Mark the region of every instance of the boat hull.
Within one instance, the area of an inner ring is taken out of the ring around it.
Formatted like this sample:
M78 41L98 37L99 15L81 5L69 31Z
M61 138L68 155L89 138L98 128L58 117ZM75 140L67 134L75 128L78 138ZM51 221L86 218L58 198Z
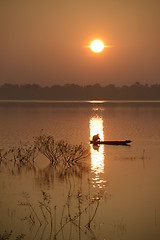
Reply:
M97 145L101 144L108 145L128 145L133 141L129 140L124 140L126 141L90 141L90 144Z

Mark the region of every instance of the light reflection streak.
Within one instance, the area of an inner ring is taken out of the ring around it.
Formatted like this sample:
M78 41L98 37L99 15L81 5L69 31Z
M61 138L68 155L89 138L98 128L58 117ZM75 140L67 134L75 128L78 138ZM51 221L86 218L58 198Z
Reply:
M91 153L91 169L95 176L92 178L93 186L99 186L97 187L102 188L104 187L106 182L102 177L103 177L102 175L104 172L104 147L102 144L100 147L91 145L90 149ZM89 123L90 129L90 138L91 140L93 136L97 134L99 134L100 139L103 140L104 140L103 120L101 117L97 116L90 118L90 125Z

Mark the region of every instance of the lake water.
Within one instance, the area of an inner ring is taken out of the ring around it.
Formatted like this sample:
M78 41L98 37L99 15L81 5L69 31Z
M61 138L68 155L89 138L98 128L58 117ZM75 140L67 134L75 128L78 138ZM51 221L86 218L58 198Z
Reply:
M12 231L10 239L15 239L22 234L21 239L43 239L67 239L128 240L160 240L160 234L160 120L160 102L118 102L114 101L68 102L6 102L0 101L0 149L5 152L16 146L33 145L33 137L45 134L53 136L56 141L64 140L72 144L82 144L91 153L86 159L87 168L77 174L72 172L67 174L62 173L61 169L55 169L42 154L38 154L34 166L20 167L12 164L11 155L0 163L0 231L1 237ZM96 149L89 144L89 140L98 132L102 140L124 140L129 139L133 141L130 146L119 146L103 145Z

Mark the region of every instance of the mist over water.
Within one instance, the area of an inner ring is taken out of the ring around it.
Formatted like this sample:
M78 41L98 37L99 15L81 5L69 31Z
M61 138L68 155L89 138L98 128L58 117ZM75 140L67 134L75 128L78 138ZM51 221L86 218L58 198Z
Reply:
M71 175L60 179L60 174L53 170L48 161L44 160L44 156L38 155L36 162L36 168L33 172L24 169L8 168L0 167L0 191L1 195L0 206L1 213L0 222L0 235L6 230L13 230L15 236L21 233L25 234L26 239L47 239L47 228L50 233L49 224L43 234L41 227L36 236L37 227L36 223L30 232L28 223L24 224L21 218L25 217L25 209L17 204L25 201L24 192L28 194L30 200L40 217L39 206L39 202L42 201L41 191L44 191L51 196L51 204L53 211L53 220L56 206L57 225L55 229L58 229L63 210L63 206L70 206L65 204L70 199L71 215L76 211L78 202L77 193L80 189L83 196L82 205L86 206L87 196L92 196L92 201L94 198L95 204L86 215L82 215L81 230L70 228L68 224L64 229L66 236L72 236L73 239L94 239L116 239L129 240L151 239L158 240L160 236L160 198L159 187L160 177L159 173L160 163L159 159L160 153L160 102L104 102L33 102L23 103L19 102L15 103L0 103L0 149L9 149L13 146L17 146L25 144L32 145L34 136L38 136L42 134L51 135L56 141L64 140L72 144L83 144L85 148L89 150L90 154L86 160L89 167L89 171L84 171L80 179L72 173ZM124 140L129 139L133 141L130 146L114 146L104 145L95 150L89 142L92 137L95 133L99 133L102 140ZM89 216L93 216L96 206L98 206L95 217L91 225L92 234L85 235L82 222L86 222ZM63 239L62 233L57 235L57 239ZM99 205L96 198L102 198ZM72 197L68 198L68 190ZM64 207L64 215L66 214Z

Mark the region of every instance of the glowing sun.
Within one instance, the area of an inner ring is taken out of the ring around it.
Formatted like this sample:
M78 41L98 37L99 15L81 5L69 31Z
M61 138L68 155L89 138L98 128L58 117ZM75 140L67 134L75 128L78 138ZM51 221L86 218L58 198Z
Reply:
M104 47L105 47L102 41L100 40L95 40L91 42L90 47L93 52L98 53L102 51L103 51Z

